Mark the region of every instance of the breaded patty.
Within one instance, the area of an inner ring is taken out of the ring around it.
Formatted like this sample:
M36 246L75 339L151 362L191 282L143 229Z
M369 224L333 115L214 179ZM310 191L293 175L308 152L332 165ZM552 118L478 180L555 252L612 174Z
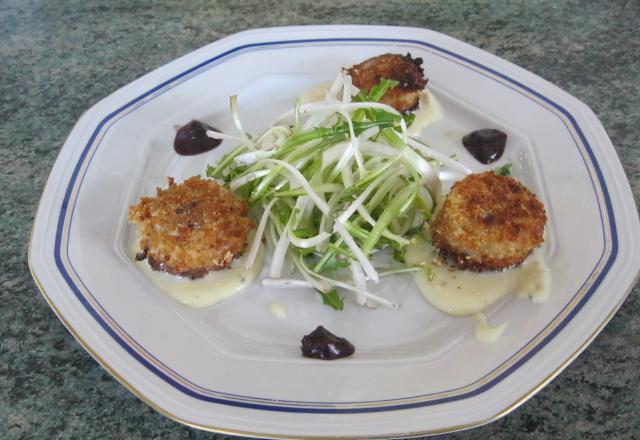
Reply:
M255 227L254 223L248 216L248 204L212 180L204 180L197 176L188 179L177 185L172 177L168 178L168 189L157 188L157 197L143 197L139 203L129 208L129 221L137 226L140 236L140 248L142 252L136 256L137 261L146 258L153 269L193 279L201 277L211 271L227 268L235 257L242 253L247 244L249 232Z
M400 112L412 111L418 107L419 103L420 92L424 89L428 81L424 76L421 58L412 58L410 54L405 55L393 54L384 54L369 59L359 64L353 66L347 71L356 87L370 91L371 87L379 84L381 78L399 81L399 85L393 89L389 90L380 101L392 106Z
M546 216L544 207L537 197L522 184L511 177L500 176L492 171L479 174L472 174L454 184L435 220L429 225L433 241L440 254L456 267L475 271L498 270L516 266L522 263L532 250L542 243Z

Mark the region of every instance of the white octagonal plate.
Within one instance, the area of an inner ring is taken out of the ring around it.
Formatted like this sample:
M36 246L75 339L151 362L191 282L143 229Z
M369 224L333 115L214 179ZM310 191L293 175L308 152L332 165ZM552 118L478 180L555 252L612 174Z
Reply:
M609 138L593 113L582 103L542 79L492 55L441 34L422 29L380 27L330 26L265 29L241 33L221 40L178 59L119 90L87 111L75 126L58 157L41 200L32 235L29 265L45 297L65 325L102 366L144 401L172 419L203 429L268 437L398 437L450 431L484 424L516 408L568 365L600 331L623 302L640 267L638 215L629 186ZM496 126L510 135L503 162L512 162L514 174L542 198L548 213L546 260L552 274L552 294L544 305L512 297L489 310L488 317L493 322L511 321L507 333L495 344L483 344L474 339L472 319L448 317L434 310L417 292L410 276L398 276L377 287L377 292L403 304L399 310L369 310L348 304L343 312L333 312L308 290L273 290L256 282L238 295L201 311L182 307L157 290L133 265L126 249L132 231L126 220L127 207L171 177L182 179L198 173L235 145L228 141L209 154L189 157L176 156L171 146L176 127L196 117L226 131L234 130L228 109L228 96L237 94L248 131L258 132L277 114L291 107L296 96L316 83L333 79L341 68L385 52L407 53L423 58L430 89L443 105L444 118L421 135L448 155L455 153L466 163L473 163L459 143L462 136L473 129ZM358 349L353 357L335 362L313 361L300 356L299 339L320 323L352 341ZM279 300L287 309L287 319L279 320L269 313L269 303Z

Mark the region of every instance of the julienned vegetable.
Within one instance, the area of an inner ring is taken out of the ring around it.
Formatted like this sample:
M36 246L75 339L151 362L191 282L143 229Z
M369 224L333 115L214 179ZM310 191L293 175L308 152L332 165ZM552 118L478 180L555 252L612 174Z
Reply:
M376 264L377 257L386 248L399 250L408 244L407 233L430 219L441 196L441 184L438 176L439 166L448 166L464 173L469 172L465 167L406 134L413 115L402 115L390 106L378 102L387 90L398 85L395 81L383 80L367 94L354 88L348 75L339 75L329 89L323 102L300 105L278 118L275 124L256 139L245 132L239 116L236 97L231 97L231 111L240 136L235 137L209 131L210 138L234 138L241 144L206 171L208 176L222 181L235 193L248 200L261 216L253 243L249 245L247 266L253 265L261 240L265 237L273 253L268 277L263 283L272 286L310 286L321 292L325 303L338 310L343 308L342 290L355 293L359 304L380 305L397 308L397 304L370 292L368 282L378 283L380 277L412 269L405 267L383 272ZM294 266L305 281L286 278Z

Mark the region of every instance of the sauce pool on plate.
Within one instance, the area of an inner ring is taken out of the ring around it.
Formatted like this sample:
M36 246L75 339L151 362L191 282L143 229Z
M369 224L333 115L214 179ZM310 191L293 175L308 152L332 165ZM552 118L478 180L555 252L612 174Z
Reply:
M262 245L251 269L245 269L248 252L244 253L232 262L231 267L210 272L201 278L191 279L153 270L146 260L139 260L137 256L139 249L139 239L135 239L131 244L130 252L136 265L150 281L171 298L180 303L192 308L203 308L217 303L244 289L257 277L261 269L264 256L264 246Z
M516 294L520 297L528 297L534 302L545 302L550 292L550 272L544 261L542 249L536 249L521 266L501 271L478 272L456 269L440 262L436 249L423 238L417 236L412 239L405 252L405 259L408 264L428 268L414 273L414 280L418 288L429 303L442 312L454 316L467 316L479 313L509 294Z

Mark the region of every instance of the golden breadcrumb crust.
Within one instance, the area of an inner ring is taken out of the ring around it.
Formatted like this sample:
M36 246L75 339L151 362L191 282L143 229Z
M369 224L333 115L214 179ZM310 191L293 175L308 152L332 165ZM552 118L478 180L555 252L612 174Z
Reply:
M347 70L352 79L352 83L357 87L369 91L374 86L380 83L381 78L398 81L399 85L393 89L388 90L380 102L393 106L397 111L404 112L415 110L419 104L420 93L425 87L428 81L424 76L424 72L421 66L422 58L412 58L410 54L405 55L393 54L384 54L366 60L359 64L353 66Z
M518 181L510 177L497 175L493 171L479 174L472 174L453 185L440 211L430 226L433 242L441 255L458 268L479 271L504 269L521 264L534 248L542 244L546 215L544 207L537 197Z
M255 227L254 223L248 216L248 204L212 180L203 180L198 176L194 176L177 185L172 177L168 177L168 189L157 188L157 197L142 197L139 203L129 208L129 221L136 225L141 236L140 245L141 252L136 258L140 260L146 258L152 269L190 278L202 277L211 271L227 268L235 257L242 253L247 244L249 232Z

